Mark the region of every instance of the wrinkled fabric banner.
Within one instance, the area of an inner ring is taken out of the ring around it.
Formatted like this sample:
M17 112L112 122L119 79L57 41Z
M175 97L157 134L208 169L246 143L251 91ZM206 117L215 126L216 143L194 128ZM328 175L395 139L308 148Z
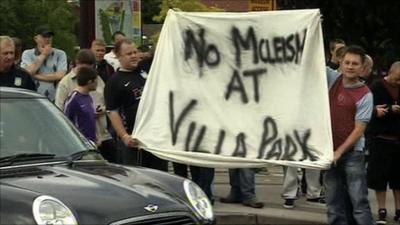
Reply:
M330 167L333 156L327 82L325 70L323 43L319 10L301 10L241 13L199 13L177 12L170 10L163 26L160 36L151 70L141 99L132 136L138 139L141 147L164 159L187 164L209 167L237 168L246 167L261 167L269 163L318 169Z

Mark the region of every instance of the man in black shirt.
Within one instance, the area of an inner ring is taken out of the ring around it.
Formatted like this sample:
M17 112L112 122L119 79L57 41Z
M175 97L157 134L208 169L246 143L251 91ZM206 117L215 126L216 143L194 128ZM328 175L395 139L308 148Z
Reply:
M22 88L31 90L36 91L36 87L29 73L23 69L18 66L14 65L15 57L15 45L12 39L8 36L0 36L0 86Z
M99 39L96 39L92 41L91 46L91 50L95 56L96 60L96 70L98 74L104 82L105 83L107 83L108 79L114 74L114 70L112 66L108 64L106 60L105 61L104 56L106 52L106 45L104 41Z
M327 66L333 69L333 70L337 70L339 68L339 64L340 64L339 60L336 56L336 51L340 48L344 46L345 46L345 44L344 40L340 39L334 39L329 42L330 58L331 59L327 62Z
M158 158L146 151L137 150L137 141L130 136L133 130L136 114L143 89L146 80L141 76L138 67L139 59L135 45L129 40L125 39L117 43L114 50L121 64L117 72L107 81L105 89L105 95L106 109L114 129L124 145L121 150L121 154L120 158L123 164L139 165L167 171L167 162Z
M371 91L373 94L375 109L371 120L367 128L367 132L369 139L369 159L367 176L368 182L368 187L375 190L379 209L378 212L378 219L377 224L386 224L386 192L388 184L393 191L395 202L395 220L398 221L400 220L400 156L400 61L396 61L390 68L388 76L374 82L371 86Z

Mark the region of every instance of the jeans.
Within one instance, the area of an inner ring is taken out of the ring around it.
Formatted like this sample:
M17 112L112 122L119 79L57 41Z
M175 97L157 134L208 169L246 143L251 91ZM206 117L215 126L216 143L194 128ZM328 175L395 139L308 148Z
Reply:
M153 154L142 149L132 148L125 146L123 142L119 139L118 146L118 158L117 162L120 164L134 166L138 166L145 167L167 172L168 170L168 161L159 158L154 155Z
M175 174L182 177L187 178L188 178L188 166L185 164L184 164L173 162L173 169Z
M212 184L214 177L214 168L210 168L194 166L190 166L190 170L193 182L195 182L202 189L209 199L212 202L214 198L212 192Z
M299 187L299 183L298 174L297 172L298 168L296 167L284 167L285 176L284 178L282 196L285 199L297 199L297 192ZM307 198L311 199L318 198L320 197L321 187L319 180L320 174L320 170L315 170L307 169L305 170L305 174L307 185Z
M366 172L364 164L364 153L360 151L356 151L352 150L343 154L341 158L337 162L336 166L332 166L325 174L326 196L328 220L328 224L335 225L347 225L352 220L348 218L348 215L352 215L356 222L361 225L371 225L375 224L371 212L368 199L368 191L366 181ZM344 196L348 195L350 202L346 201ZM351 212L347 211L350 209L349 204L353 207Z
M108 140L104 140L98 148L98 149L103 157L108 161L112 163L118 163L117 158L117 148L113 138Z
M230 197L241 201L244 202L256 201L255 190L255 173L253 169L243 168L239 168L241 169L229 169L230 183L231 186Z

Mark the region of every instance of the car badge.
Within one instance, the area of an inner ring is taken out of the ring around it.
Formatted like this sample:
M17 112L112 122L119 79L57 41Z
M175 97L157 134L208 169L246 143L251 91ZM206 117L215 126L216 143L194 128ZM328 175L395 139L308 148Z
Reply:
M158 206L156 205L151 204L143 208L145 209L145 210L153 213L157 211L158 210Z
M18 87L22 85L22 79L20 77L15 77L14 84L14 85Z

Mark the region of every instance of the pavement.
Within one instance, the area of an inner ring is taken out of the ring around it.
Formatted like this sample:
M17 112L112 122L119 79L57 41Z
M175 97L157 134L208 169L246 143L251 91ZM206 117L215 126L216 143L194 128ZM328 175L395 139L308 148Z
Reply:
M214 184L214 195L217 197L214 205L214 212L217 220L217 224L252 225L275 225L282 224L305 225L322 225L327 224L326 208L324 204L307 202L304 196L295 202L295 208L291 209L286 209L282 206L284 201L281 197L281 192L283 180L283 171L281 166L272 165L267 167L267 170L256 174L256 192L257 198L265 204L264 208L260 209L256 209L244 206L240 204L226 204L219 202L219 198L224 197L229 194L230 187L229 182L228 169L216 169ZM388 221L387 225L393 225L397 224L393 221L394 213L394 202L392 193L388 191L387 199ZM375 219L377 215L378 208L374 192L369 189L369 197L372 211Z

